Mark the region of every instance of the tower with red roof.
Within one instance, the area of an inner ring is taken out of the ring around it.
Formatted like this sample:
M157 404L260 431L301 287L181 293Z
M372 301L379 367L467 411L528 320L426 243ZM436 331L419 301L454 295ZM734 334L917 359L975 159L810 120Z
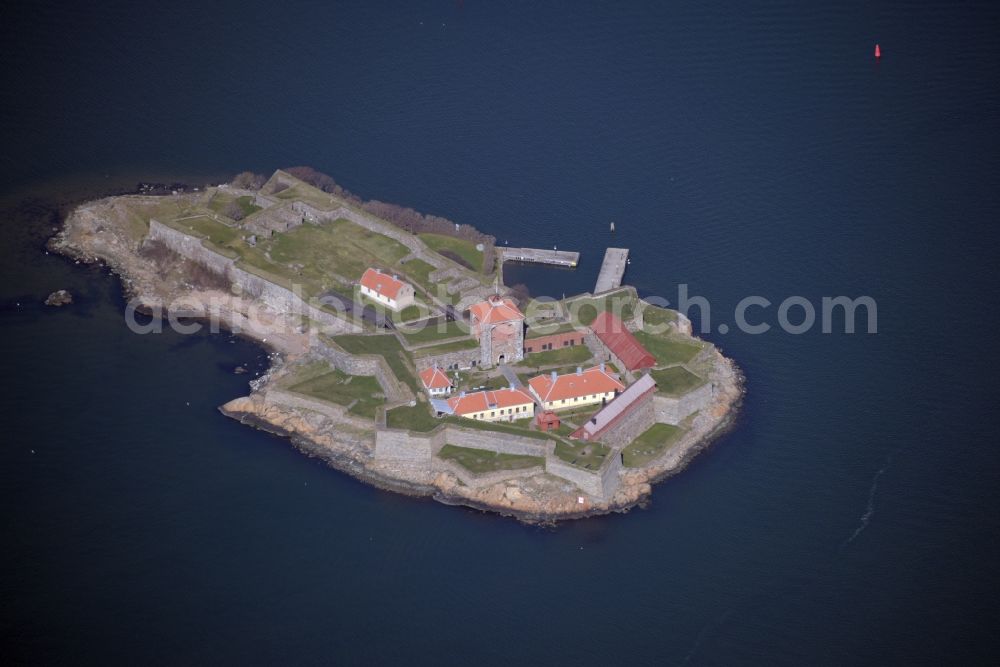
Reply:
M480 365L491 366L501 363L513 363L523 359L524 339L524 316L512 300L497 294L490 296L487 300L474 304L470 309L472 335L479 338L481 354Z

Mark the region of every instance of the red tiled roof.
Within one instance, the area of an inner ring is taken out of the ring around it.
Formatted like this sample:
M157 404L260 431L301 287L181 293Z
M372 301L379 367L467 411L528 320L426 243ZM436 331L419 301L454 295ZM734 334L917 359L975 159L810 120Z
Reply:
M529 385L543 402L547 402L624 390L625 386L605 370L597 366L575 373L570 373L556 376L554 382L551 375L540 375L529 380Z
M447 376L447 374L437 367L434 367L423 370L419 375L425 389L443 389L451 387L452 383Z
M363 275L360 282L361 285L368 288L391 299L395 299L401 289L406 283L392 276L373 268L368 268Z
M454 396L447 401L455 414L461 415L479 412L487 410L511 407L534 402L531 396L522 389L507 389L480 391L464 395Z
M524 319L524 315L520 311L511 299L497 296L492 296L485 301L474 304L470 308L470 312L477 322L487 324L516 320L520 321Z
M590 326L599 339L618 357L629 371L653 367L656 363L655 357L643 347L635 337L616 316L608 312L601 312Z

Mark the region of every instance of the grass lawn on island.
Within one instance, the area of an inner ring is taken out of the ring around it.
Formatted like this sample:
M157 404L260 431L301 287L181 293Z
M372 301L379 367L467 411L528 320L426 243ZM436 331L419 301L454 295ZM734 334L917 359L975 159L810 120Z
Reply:
M527 340L550 335L572 332L576 329L572 323L568 322L561 322L549 321L547 322L538 322L534 323L529 327L525 336Z
M381 388L373 376L352 376L335 369L330 372L319 375L290 386L291 391L343 406L351 405L349 412L371 419L375 418L377 407L384 402Z
M418 403L414 406L402 406L386 411L386 424L389 428L402 429L418 432L429 432L441 424L442 420L434 417L430 412L429 406Z
M670 396L681 396L704 384L705 380L682 366L675 366L660 370L654 370L650 373L657 385L657 391Z
M456 446L448 444L441 449L438 455L442 459L454 461L471 472L476 473L492 472L502 470L517 470L544 465L544 458L532 456L507 454Z
M287 232L275 235L267 244L270 256L275 263L287 266L293 264L304 265L299 274L307 274L315 280L322 282L325 277L328 287L333 285L328 273L333 272L352 280L358 280L369 266L380 266L391 271L398 261L409 253L409 249L393 239L376 233L343 219L319 224L303 224Z
M412 352L415 357L424 357L479 348L479 342L472 338L468 338L438 345L417 349Z
M651 305L640 306L638 308L641 312L644 326L663 326L661 325L676 323L678 319L678 312L673 310Z
M586 365L594 359L587 345L575 345L536 353L526 354L523 360L517 363L517 367L528 368L536 368L559 365L576 364Z
M476 244L472 241L445 235L430 233L417 234L431 249L464 265L478 273L482 272L483 266L483 252L476 249Z
M684 434L685 430L678 426L658 423L649 428L634 441L622 450L623 465L627 467L640 467L658 458L665 450L676 442Z
M217 221L205 215L190 218L172 221L171 225L185 232L193 233L206 239L218 247L224 247L239 238L240 233L238 229Z
M607 311L615 315L624 322L630 319L634 314L638 298L630 291L623 291L600 297L594 297L573 299L565 303L570 315L570 320L588 326L594 321L599 313Z
M634 334L636 338L657 360L657 365L661 366L689 362L702 350L703 344L696 342L691 339L680 340L666 336L656 336L643 331L636 331Z
M395 336L387 334L379 335L369 335L343 334L345 335L332 336L331 340L351 354L372 354L382 356L398 379L406 384L418 395L423 389L407 362L406 353Z
M468 326L457 321L448 321L443 317L419 321L411 325L405 325L397 328L409 344L414 345L455 338L466 337L472 340L468 330Z
M599 469L611 451L609 447L598 442L568 441L556 440L555 455L564 461L578 467L594 471Z
M235 201L242 212L244 217L248 216L262 209L254 204L254 197L247 195L234 198L231 194L223 194L221 191L214 194L208 203L208 207L214 211L224 215L223 210L230 203Z

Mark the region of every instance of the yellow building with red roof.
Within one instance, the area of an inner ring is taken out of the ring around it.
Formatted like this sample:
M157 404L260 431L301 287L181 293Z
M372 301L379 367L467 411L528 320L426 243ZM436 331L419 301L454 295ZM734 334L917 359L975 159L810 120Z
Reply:
M469 393L463 392L444 401L438 400L432 402L438 411L471 419L495 422L531 418L534 414L535 401L528 392L520 388L505 388L494 390L488 390Z
M559 375L554 371L550 374L537 376L528 381L530 390L546 410L558 411L596 404L602 404L613 399L618 393L625 390L625 385L601 365L586 369L578 368L576 372Z
M480 365L491 366L503 363L512 363L523 359L524 351L524 316L512 299L498 295L493 295L484 301L475 304L470 307L471 333L479 339L481 352Z

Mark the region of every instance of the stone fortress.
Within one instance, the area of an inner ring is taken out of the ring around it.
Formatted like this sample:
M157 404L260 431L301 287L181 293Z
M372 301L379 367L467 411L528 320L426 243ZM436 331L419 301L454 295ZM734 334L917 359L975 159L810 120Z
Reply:
M477 270L474 251L449 238L412 234L279 170L258 192L223 186L149 205L144 236L124 238L113 246L98 234L121 208L134 221L138 204L118 197L82 207L67 220L63 250L106 260L135 286L143 269L142 249L158 242L181 258L225 278L240 297L224 314L231 328L238 328L248 304L301 323L301 334L267 337L256 331L250 333L283 354L268 374L252 383L252 394L223 406L225 414L293 437L299 446L323 457L335 467L385 487L533 519L555 519L624 509L647 498L652 482L678 469L728 423L742 390L738 370L712 346L690 336L690 324L682 315L644 303L630 286L599 294L584 293L525 313L502 285L502 270L492 277ZM389 329L327 306L316 297L332 293L363 308L378 306L378 296L362 289L363 273L396 276L416 301L414 307L393 307ZM529 397L528 411L494 408L491 397L510 390ZM455 397L483 394L474 420L447 406ZM239 202L249 213L240 221L220 213L220 202ZM316 272L306 253L327 247L331 261ZM544 400L527 386L533 378L556 391ZM413 324L435 327L430 334L407 330ZM605 376L613 383L599 387L587 378ZM437 387L421 386L423 376L439 378ZM146 291L164 291L153 277Z

